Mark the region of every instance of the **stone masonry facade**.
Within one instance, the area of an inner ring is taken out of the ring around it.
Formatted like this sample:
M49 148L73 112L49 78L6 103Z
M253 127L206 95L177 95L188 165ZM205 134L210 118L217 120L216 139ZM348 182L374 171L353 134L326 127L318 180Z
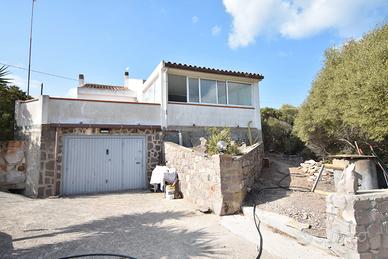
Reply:
M335 193L327 196L327 237L334 251L344 258L354 259L353 258L373 259L388 258L388 190L368 190L355 195Z
M149 179L153 169L161 161L162 143L163 136L161 131L157 129L152 129L148 128L144 129L136 128L115 128L109 129L109 133L101 133L99 128L62 128L58 128L57 156L57 160L55 163L55 148L56 128L48 125L42 125L40 140L37 144L39 152L39 165L38 169L39 175L37 183L38 184L32 183L30 189L35 189L35 185L37 185L37 192L31 192L27 191L27 195L41 198L58 195L60 194L60 190L62 174L63 142L63 135L116 135L127 136L140 135L146 137L147 159L147 175Z
M2 189L6 190L13 189L24 189L25 187L26 174L25 173L26 168L25 151L26 151L25 142L21 141L6 141L4 142L0 142L0 190Z
M179 179L179 186L184 198L193 203L200 209L207 210L209 209L218 215L234 214L240 211L242 203L246 195L250 190L261 171L263 155L263 145L257 144L249 147L246 153L241 156L219 155L207 156L207 155L185 147L169 142L164 142L164 149L166 166L176 168Z

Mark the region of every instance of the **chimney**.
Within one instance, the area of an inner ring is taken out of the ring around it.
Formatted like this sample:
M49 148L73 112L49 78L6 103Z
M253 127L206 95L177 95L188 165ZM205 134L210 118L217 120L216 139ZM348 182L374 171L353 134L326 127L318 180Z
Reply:
M83 74L79 74L79 78L78 76L79 80L79 85L80 87L84 85L85 81L84 83L84 75Z
M128 87L129 83L129 72L127 71L125 71L124 78L124 87Z

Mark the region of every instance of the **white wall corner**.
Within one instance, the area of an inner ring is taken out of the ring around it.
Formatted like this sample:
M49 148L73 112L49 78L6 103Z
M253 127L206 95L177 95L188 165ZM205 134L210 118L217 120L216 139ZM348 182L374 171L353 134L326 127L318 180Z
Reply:
M253 105L255 109L255 111L253 121L254 127L261 130L260 105L260 99L258 83L254 83L252 84L253 92Z
M161 89L161 115L161 125L162 129L166 129L168 125L167 124L167 119L168 113L167 115L168 99L168 82L167 71L168 69L164 66L164 62L162 61L161 65L160 74L161 85L160 83Z
M49 102L49 96L47 95L41 95L39 98L39 100L41 104L41 124L48 124L49 120L48 116Z

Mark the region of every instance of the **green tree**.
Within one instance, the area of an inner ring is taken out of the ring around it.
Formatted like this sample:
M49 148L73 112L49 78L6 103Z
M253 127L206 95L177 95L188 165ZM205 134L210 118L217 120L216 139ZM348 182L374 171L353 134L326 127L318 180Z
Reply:
M261 109L262 126L264 146L267 151L275 152L279 152L287 154L295 154L300 153L304 150L304 145L301 141L293 132L293 126L294 120L298 112L298 108L288 104L284 104L286 105L282 105L280 109L270 108L266 107Z
M301 107L295 121L294 130L300 138L309 145L314 147L318 153L322 154L343 152L346 145L341 139L356 141L361 144L368 142L380 147L380 151L387 150L388 136L388 25L387 24L365 35L362 39L349 41L340 48L330 48L326 50L323 67L314 80L309 95Z
M15 100L25 100L29 98L26 93L16 86L12 86L7 84L11 81L5 78L6 75L8 75L8 71L2 67L0 70L0 130L0 141L9 140L13 139L14 135L14 130L15 120L14 116L15 110Z
M1 66L0 69L0 85L5 85L9 83L10 81L10 79L6 77L9 73L6 66Z

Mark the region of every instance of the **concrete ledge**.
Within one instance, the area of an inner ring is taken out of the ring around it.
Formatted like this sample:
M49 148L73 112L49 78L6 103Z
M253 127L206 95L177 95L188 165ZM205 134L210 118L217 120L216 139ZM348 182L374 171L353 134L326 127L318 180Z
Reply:
M295 239L299 244L306 245L311 245L323 250L328 253L333 253L330 249L330 245L327 239L317 237L301 231L292 227L288 226L289 222L296 221L291 218L286 216L271 212L265 211L260 209L256 209L256 216L260 219L261 223L267 225L267 226L283 233ZM242 209L244 215L248 217L253 218L253 207L248 206L244 206Z
M290 236L274 232L273 229L279 230L271 224L268 224L268 215L264 216L264 217L260 214L261 223L260 228L263 238L263 249L271 255L282 258L298 258L302 259L321 258L339 258L329 253L331 251L325 251L309 243L302 244L295 239L290 234ZM245 212L244 215L234 215L221 217L220 224L233 233L244 238L249 241L258 245L259 243L259 236L254 223L253 218L252 207L244 207ZM279 223L275 216L270 220Z

